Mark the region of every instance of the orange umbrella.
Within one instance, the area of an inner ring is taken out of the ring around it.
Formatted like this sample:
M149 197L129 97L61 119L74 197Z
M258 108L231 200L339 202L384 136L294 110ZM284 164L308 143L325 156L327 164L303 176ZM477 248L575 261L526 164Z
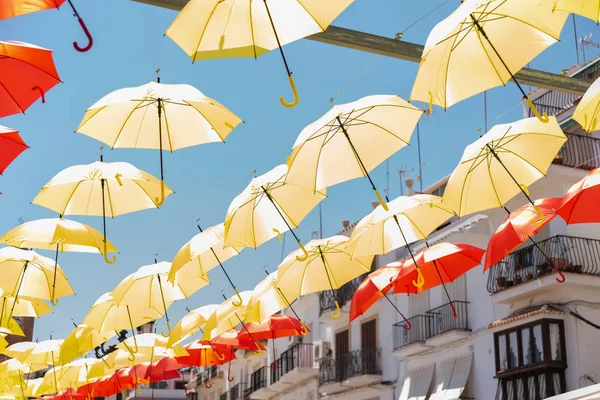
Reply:
M394 293L406 293L410 294L413 289L418 293L442 285L449 300L454 318L457 318L456 311L445 285L445 284L453 281L469 270L480 264L485 251L477 247L466 244L439 243L433 246L425 248L415 255L414 260L416 260L417 265L411 260L407 260L403 266L403 270L398 278L394 280ZM418 288L411 283L418 278L418 274L417 266L425 278L425 284Z
M254 322L250 322L246 323L246 331L240 332L240 338L251 338L251 336L256 340L263 340L274 339L284 337L297 336L301 336L304 328L300 321L292 317L279 314L271 316L260 323Z
M44 10L53 9L58 9L66 0L2 0L0 3L0 20ZM93 46L93 39L86 25L78 13L71 0L68 0L74 14L88 39L88 44L82 48L77 42L73 42L73 45L77 51L84 52L88 51Z
M29 148L20 136L18 131L0 125L0 175L3 174L6 168L24 151Z
M22 113L38 99L41 98L43 103L45 102L45 93L61 81L54 63L51 51L28 43L11 41L0 41L0 117Z
M563 198L558 211L559 215L569 224L592 223L596 223L600 222L600 210L598 207L598 199L600 199L600 168L596 168L588 173L588 175L571 187L567 192Z

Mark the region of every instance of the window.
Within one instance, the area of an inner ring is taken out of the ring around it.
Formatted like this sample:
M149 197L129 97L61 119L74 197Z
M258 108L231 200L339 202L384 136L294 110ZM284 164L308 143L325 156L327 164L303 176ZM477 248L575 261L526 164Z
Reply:
M510 329L495 334L496 376L499 382L495 400L539 400L566 392L565 370L567 366L566 362L564 328L563 321L544 319Z
M186 389L186 383L182 381L176 381L175 384L174 388L177 390L182 390Z

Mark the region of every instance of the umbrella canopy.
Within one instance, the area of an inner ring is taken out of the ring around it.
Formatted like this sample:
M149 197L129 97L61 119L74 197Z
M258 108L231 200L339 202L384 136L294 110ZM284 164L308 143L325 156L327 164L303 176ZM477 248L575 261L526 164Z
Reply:
M581 0L558 0L556 2L555 9L558 10L569 12L583 16L592 20L596 22L596 23L600 23L600 3L595 1Z
M461 216L496 207L501 207L519 193L524 193L532 204L533 202L529 197L527 187L543 177L567 138L562 131L555 118L551 117L549 123L543 123L535 118L523 119L513 123L497 125L475 142L467 146L458 165L450 177L443 196L444 202L451 207Z
M106 261L113 264L117 258L107 259L108 246L106 239L106 215L113 218L119 215L146 209L158 207L156 200L161 193L161 182L151 175L138 169L132 165L124 162L105 163L101 161L86 165L79 165L70 167L60 172L45 185L32 202L57 212L61 215L80 215L103 216L104 245L103 252ZM167 196L173 193L170 188L166 188Z
M283 337L298 336L302 335L306 327L298 320L289 316L279 314L277 315L273 315L260 322L247 322L246 327L247 331L240 331L240 338L249 338L250 334L257 340L263 340L274 339Z
M16 343L6 348L2 353L8 356L15 358L23 364L38 365L57 365L57 361L59 360L60 348L64 340L51 340L53 339L39 342L24 342Z
M300 295L300 288L296 286L293 290L283 289L276 286L278 271L268 274L266 278L256 285L248 302L245 317L245 321L258 323L267 319L272 315L286 308L291 307L291 303L297 299Z
M320 291L331 290L335 294L334 290L339 288L346 283L355 278L370 271L374 256L352 257L350 251L346 249L348 238L343 236L333 236L328 238L310 241L306 246L309 255L304 261L297 260L300 250L290 253L278 267L278 278L275 285L283 290L297 290L302 295ZM342 314L337 299L335 301L337 312L332 314L333 318L337 318Z
M334 106L323 116L303 129L293 147L288 163L289 170L284 181L316 191L355 178L364 177L368 179L380 202L385 204L368 173L399 150L408 145L414 129L424 111L414 106L397 96L387 95L367 96L355 102Z
M386 295L394 286L393 281L398 277L402 270L402 264L393 263L386 266L382 267L371 273L365 278L353 294L350 309L350 322L363 314L382 297L387 297ZM410 323L408 323L407 330L410 330Z
M217 308L218 304L213 304L209 305L203 306L188 312L185 316L181 318L173 328L169 337L167 347L170 347L174 344L182 341L199 331L206 325L208 319Z
M1 296L0 301L2 304L0 309L4 310L3 314L7 316L9 308L13 310L12 315L15 316L38 318L42 316L53 312L49 305L45 302L43 300L31 297L21 296L16 300L11 296Z
M5 0L0 5L0 20L35 12L45 10L58 8L67 0Z
M252 339L253 335L244 330L239 331L232 329L225 332L209 341L205 340L199 341L204 345L209 345L216 349L221 353L235 349L250 351L256 350L256 342Z
M20 136L18 131L0 125L0 174L3 174L7 167L24 151L29 148L29 147Z
M590 133L599 129L600 129L599 117L600 115L600 79L597 79L586 92L578 104L573 114L572 118L580 124L584 130ZM600 2L595 5L597 9L600 8ZM588 4L593 4L593 2L588 2ZM598 10L595 14L598 15Z
M221 348L215 348L210 345L202 344L199 342L193 342L185 346L184 346L189 355L176 358L181 363L192 366L202 367L211 366L216 366L221 365L236 359L235 355L233 351L227 351L223 352Z
M491 238L488 244L484 265L484 272L495 265L515 249L536 234L545 226L556 217L562 198L546 198L533 201L538 208L535 210L531 204L527 204L515 211L511 212L498 228ZM537 210L541 211L543 216L541 218Z
M395 294L402 293L419 293L440 285L444 287L451 306L454 318L458 317L453 303L444 285L450 283L471 269L480 264L485 251L477 247L465 244L440 243L422 250L415 256L416 263L412 260L408 260L403 264L403 269L398 278L393 281ZM424 285L420 286L413 285L414 280L418 278L418 271L421 271L424 278Z
M425 240L427 236L455 214L451 207L445 204L440 196L422 194L424 195L401 196L388 203L388 212L380 205L357 224L352 233L347 248L355 256L378 254L385 254L393 250L419 240Z
M78 359L60 366L56 366L45 373L44 378L44 385L51 387L54 379L54 375L56 375L56 380L57 388L60 389L76 388L94 381L96 378L89 378L88 373L92 366L101 361L96 359Z
M541 119L547 121L547 116L540 116L525 92L515 79L514 75L548 47L558 41L562 28L568 16L568 12L554 11L555 0L524 1L518 0L466 0L448 17L435 26L428 37L415 83L412 90L411 99L438 105L445 109L465 99L489 89L506 84L510 80L514 80L533 111Z
M116 286L112 292L112 297L117 305L123 305L144 307L163 311L166 318L169 333L170 335L171 329L167 311L168 307L175 301L186 297L176 281L174 285L167 281L168 273L172 264L168 262L162 262L141 267L134 273L129 275Z
M110 338L116 335L116 332L104 333L100 333L93 328L84 324L80 324L74 328L72 332L65 338L61 347L59 359L61 364L65 364L69 363L105 342Z
M209 317L204 329L203 340L210 340L234 328L238 325L243 323L243 319L249 299L252 295L252 291L245 291L236 296L224 299L226 300L220 304ZM241 298L241 304L237 305L238 298Z
M289 171L287 165L280 165L263 175L254 178L241 194L235 197L228 208L224 223L225 231L225 246L232 247L251 247L256 248L265 242L277 236L281 239L281 234L288 229L302 248L302 243L293 231L315 206L327 196L325 190L314 191L312 188L308 188L284 182Z
M284 105L292 107L297 104L298 98L292 76L281 46L316 33L324 32L334 19L350 5L353 0L330 0L326 2L318 2L302 0L290 0L276 1L252 0L240 2L233 0L192 0L185 6L164 34L169 37L194 61L214 58L249 57L256 58L271 50L279 48L295 95L294 102L288 103L281 99Z
M568 224L591 223L595 223L600 222L600 212L598 208L598 200L600 197L600 169L597 168L589 172L587 176L572 186L567 192L563 198L558 213Z
M45 93L57 84L61 82L52 57L52 51L28 43L12 41L0 41L0 117L25 112L40 96L45 103Z

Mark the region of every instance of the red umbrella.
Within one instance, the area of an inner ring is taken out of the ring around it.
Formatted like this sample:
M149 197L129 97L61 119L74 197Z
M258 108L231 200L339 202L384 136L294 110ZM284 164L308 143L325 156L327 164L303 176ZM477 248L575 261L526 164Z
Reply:
M350 314L350 322L366 312L370 307L384 296L396 310L401 315L405 321L404 329L411 330L411 324L406 318L398 309L394 303L387 297L387 293L394 287L393 281L398 277L402 270L403 262L394 262L382 267L371 273L364 279L353 295L351 303Z
M256 340L263 340L274 339L284 337L297 336L301 336L304 329L304 327L300 321L292 317L279 314L271 316L260 323L254 322L246 323L246 330L239 333L240 338L246 338L250 339L252 337Z
M208 345L212 344L214 348L222 347L253 351L257 350L257 346L256 342L246 335L247 336L242 336L241 332L234 330L230 330L216 337L209 341L205 340L201 341L202 344ZM264 347L261 347L261 350L264 350Z
M66 0L2 0L0 3L0 20L44 10L59 8ZM78 20L84 32L88 39L88 44L83 47L79 46L75 41L73 44L76 50L83 52L87 51L93 46L93 39L86 25L79 15L71 0L68 0L74 15Z
M0 117L22 113L40 97L45 103L45 93L60 82L51 51L28 43L8 41L0 41Z
M189 355L186 356L176 357L178 362L191 366L215 366L224 364L229 361L235 359L235 356L229 348L214 346L203 344L199 341L196 341L184 346Z
M166 380L179 378L181 377L177 369L184 368L190 366L180 362L172 357L167 357L152 363L147 362L131 367L132 371L129 373L138 378L138 383L142 381L147 384ZM160 362L164 360L170 360L172 361L165 361L161 364Z
M0 125L0 175L4 173L5 169L24 151L29 148L20 136L18 131Z
M87 396L88 394L92 397L108 397L128 389L135 388L135 378L124 375L118 375L121 370L116 373L108 377L104 377L92 383L81 386L76 391L77 395Z
M562 198L545 198L534 201L536 208L530 203L509 214L503 222L492 236L488 244L484 266L484 271L488 270L491 266L495 265L520 245L527 240L531 240L538 250L542 253L549 263L552 263L532 237L536 234L546 225L558 215L558 210L562 201ZM564 282L564 276L557 267L555 269L560 276L557 281Z
M440 243L422 250L414 257L426 283L419 288L412 283L418 279L418 272L413 260L407 260L403 266L403 270L398 278L394 282L394 293L419 293L437 286L442 285L450 302L454 318L457 318L456 310L445 286L445 284L453 281L469 270L480 264L485 251L477 247L465 244Z
M572 186L563 197L558 213L568 224L596 223L600 222L600 209L598 205L600 197L600 167L589 172L587 176Z

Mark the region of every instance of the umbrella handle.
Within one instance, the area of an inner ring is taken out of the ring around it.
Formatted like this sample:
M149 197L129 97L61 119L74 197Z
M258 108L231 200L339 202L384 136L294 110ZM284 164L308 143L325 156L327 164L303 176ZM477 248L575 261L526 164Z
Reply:
M526 98L526 101L529 107L538 120L543 123L547 123L549 122L549 118L546 112L543 112L542 116L540 114L533 103L529 98Z
M432 114L433 112L433 99L434 101L433 95L431 91L428 92L429 98L429 103L428 101L429 110L429 114Z
M544 223L546 219L544 215L537 205L533 204L533 207L535 211L539 216L540 217L540 221L538 222L534 222L534 224L539 225L543 224Z
M214 351L214 352L216 356L219 361L223 361L225 360L225 356L224 355L219 353L216 351Z
M51 303L54 307L58 306L59 302L59 299L54 299L54 297L51 301Z
M278 229L274 228L271 229L277 234L277 236L279 241L282 242L283 240L281 233Z
M308 333L309 332L308 329L302 321L299 321L302 327L302 328L300 332L301 336L306 336Z
M255 341L255 345L258 350L254 350L253 352L255 355L259 355L262 354L262 348L259 343Z
M412 282L415 287L420 288L425 284L425 281L421 271L420 272L420 268L417 267L417 275L418 273L417 281L414 281Z
M297 261L301 261L299 262L305 261L308 257L308 253L303 244L299 241L298 242L298 243L300 247L304 254L302 255L304 256L296 256Z
M208 383L208 382L209 381L205 382L204 387L208 389L212 388L213 385Z
M234 301L232 301L232 303L235 307L239 307L242 306L243 302L243 299L242 299L240 294L237 289L234 288L234 291L239 300L238 302Z
M556 266L554 266L556 273L560 276L556 278L556 281L559 283L564 283L566 279L566 278L560 269Z
M235 380L235 377L231 376L230 370L229 372L228 370L228 375L227 379L230 383L231 382Z
M162 336L166 338L168 338L169 337L171 333L171 328L170 323L167 319L167 328L168 332L167 334L163 333L161 333Z
M341 309L337 300L335 300L335 304L336 310L335 312L330 312L330 316L335 319L339 318L341 315Z
M45 103L45 93L42 89L42 88L36 85L32 87L32 90L36 90L40 92L41 99L42 103Z
M376 195L381 205L385 211L389 211L389 208L387 204L383 199L377 189L374 189Z
M294 100L290 103L286 102L284 98L280 96L280 101L282 105L286 107L291 108L295 107L298 103L299 101L299 97L295 83L293 78L290 74L288 77L291 88L294 96Z
M155 198L155 202L158 208L160 206L164 203L165 197L165 187L164 180L161 180L161 197L159 198Z
M93 44L93 38L88 29L85 23L82 19L82 18L78 16L77 18L80 25L88 40L88 44L82 48L77 42L73 42L73 45L75 49L79 52L86 52L90 50L92 48Z
M412 325L410 321L403 315L402 316L404 320L405 324L403 327L406 331L410 331L412 329Z
M116 256L113 255L112 259L108 259L107 254L107 245L106 240L105 238L104 245L104 250L103 255L106 263L110 264L114 264L116 261Z

